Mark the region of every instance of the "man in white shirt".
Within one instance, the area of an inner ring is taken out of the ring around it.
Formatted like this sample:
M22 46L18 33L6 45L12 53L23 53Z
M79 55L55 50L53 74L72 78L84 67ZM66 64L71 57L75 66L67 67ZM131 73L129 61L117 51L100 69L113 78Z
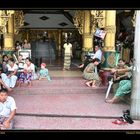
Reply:
M63 70L69 70L70 68L71 63L72 51L72 45L69 41L68 39L67 41L64 45L63 48L64 46L64 63Z
M95 58L98 58L100 61L99 65L97 66L98 68L99 69L102 57L102 52L100 48L100 46L96 45L95 48L95 55L93 52L91 56L90 54L90 57L92 59L92 62ZM91 62L91 60L90 61L88 60L89 58L88 58L84 61L85 62L78 67L81 68L84 70L87 65Z
M16 109L17 109L15 101L13 97L7 95L7 90L3 89L1 89L0 92L0 130L3 129L12 129L14 124L14 117L16 113Z
M93 59L98 58L100 61L101 63L102 53L102 52L99 46L95 46L95 54L92 56L94 57L90 57Z

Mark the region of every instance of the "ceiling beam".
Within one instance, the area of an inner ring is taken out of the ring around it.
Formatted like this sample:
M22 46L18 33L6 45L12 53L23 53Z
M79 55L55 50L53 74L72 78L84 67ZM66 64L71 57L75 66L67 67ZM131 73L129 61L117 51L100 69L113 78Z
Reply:
M73 18L70 13L64 10L63 11L63 15L73 24L74 24L73 19Z

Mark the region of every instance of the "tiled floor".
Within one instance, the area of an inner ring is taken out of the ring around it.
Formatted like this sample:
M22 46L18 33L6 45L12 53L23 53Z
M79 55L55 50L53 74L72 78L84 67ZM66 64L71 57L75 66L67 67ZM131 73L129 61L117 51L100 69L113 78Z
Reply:
M10 94L15 98L18 108L16 118L16 123L15 125L16 129L46 129L44 130L51 129L59 130L70 129L93 129L91 130L99 129L97 130L104 129L139 129L139 121L131 125L120 126L112 124L114 117L118 117L122 116L122 110L129 109L129 105L124 103L114 104L108 104L104 102L105 94L107 87L100 87L96 89L90 88L84 85L85 81L82 77L82 73L79 70L73 71L50 70L50 74L53 80L50 82L46 80L38 81L39 80L33 81L33 87L29 88L24 86L20 88L16 87L14 91ZM111 97L114 95L110 94L109 96Z

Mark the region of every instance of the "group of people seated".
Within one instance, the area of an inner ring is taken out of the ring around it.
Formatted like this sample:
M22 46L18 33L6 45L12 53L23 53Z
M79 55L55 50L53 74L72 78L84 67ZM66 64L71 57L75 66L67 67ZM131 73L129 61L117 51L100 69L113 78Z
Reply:
M13 58L8 58L8 56L6 55L4 55L3 58L2 66L2 70L0 76L1 76L0 81L1 85L8 89L8 91L12 91L14 87L18 84L21 85L21 83L27 81L28 85L31 86L31 80L34 75L35 71L35 67L33 63L32 63L30 58L26 58L24 63L24 61L22 61L22 57L24 56L20 55L19 54L18 61L19 62L15 62Z
M108 103L115 103L119 101L120 101L121 97L125 95L130 93L131 91L132 68L133 64L133 59L130 59L130 63L127 65L125 61L123 59L119 59L118 64L116 67L111 69L111 74L108 78L108 81L112 79L113 79L113 81L114 97L111 99L106 99L105 102ZM83 64L82 63L79 67L83 72L83 78L87 80L86 83L85 81L86 86L94 88L99 86L101 84L102 80L99 75L100 65L102 56L102 52L99 46L95 46L95 53L90 56L91 57L87 56L86 57Z
M44 63L41 64L39 73L37 75L35 69L35 65L33 64L31 59L28 57L24 60L23 61L23 56L21 55L18 56L18 60L16 63L13 58L8 58L7 54L6 56L5 54L3 57L2 68L2 70L0 76L0 84L6 88L9 90L7 91L12 91L15 86L20 86L24 83L27 83L29 87L32 86L32 80L37 79L42 80L40 79L46 78L50 81L51 80L49 75L48 73L48 69L46 68L46 64Z
M12 91L15 87L16 86L22 86L22 84L27 83L27 86L32 86L32 80L36 79L35 76L36 75L35 66L32 62L30 58L27 57L24 61L23 58L22 54L18 56L18 60L16 63L13 58L8 58L8 56L4 54L2 64L2 69L0 72L0 82L1 86L0 93L0 130L3 129L12 129L14 125L14 118L16 111L17 108L16 105L14 98L10 96L8 96L8 91ZM47 68L45 63L41 63L40 69L39 70L37 79L40 80L45 78L49 80L47 81L51 81L51 77L49 76L49 72Z

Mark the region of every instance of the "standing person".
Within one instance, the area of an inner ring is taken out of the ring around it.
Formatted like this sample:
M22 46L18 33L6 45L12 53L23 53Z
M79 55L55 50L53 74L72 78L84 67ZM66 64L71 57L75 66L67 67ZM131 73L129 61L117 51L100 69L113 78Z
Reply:
M15 46L16 55L18 56L18 51L22 49L22 46L21 46L19 41L16 41Z
M16 109L17 109L15 101L13 97L7 95L7 90L5 89L1 89L0 92L0 130L9 129L13 129L14 125L14 118L16 113Z
M25 39L23 45L22 44L23 49L31 49L31 45L30 44L27 40L28 39Z
M46 65L45 63L41 63L41 68L39 72L39 80L46 78L49 80L47 81L51 81L51 77L50 79L48 68L47 70Z
M64 45L63 48L64 46L64 63L63 70L69 70L70 68L71 63L72 51L72 45L69 41L68 39L67 41Z

